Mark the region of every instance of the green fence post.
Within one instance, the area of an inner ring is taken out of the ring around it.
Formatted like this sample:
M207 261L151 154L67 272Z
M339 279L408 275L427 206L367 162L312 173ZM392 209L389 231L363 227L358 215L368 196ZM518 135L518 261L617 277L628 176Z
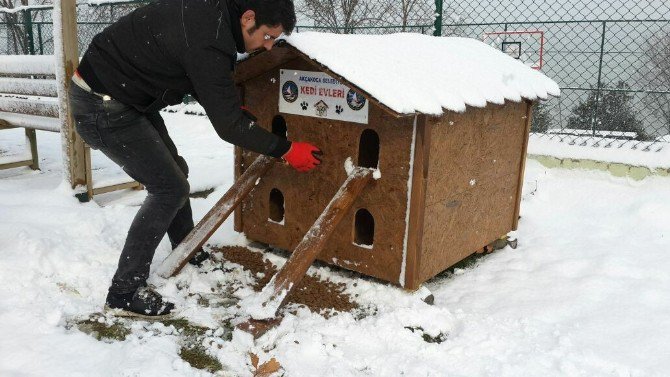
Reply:
M435 28L434 32L434 36L441 36L442 34L442 22L443 4L443 0L435 0L435 15L434 28Z
M40 23L37 24L38 34L38 41L39 45L40 55L44 55L43 46L42 28L42 24Z
M31 13L29 9L22 11L23 18L23 22L25 26L25 33L27 38L29 54L31 55L35 55L34 41L33 36L32 20Z
M602 82L602 70L604 54L605 37L607 21L603 21L602 24L601 45L600 48L600 58L598 70L597 86L596 91L596 96L594 105L593 110L591 124L592 134L595 138L596 134L596 124L598 120L598 106L600 98Z

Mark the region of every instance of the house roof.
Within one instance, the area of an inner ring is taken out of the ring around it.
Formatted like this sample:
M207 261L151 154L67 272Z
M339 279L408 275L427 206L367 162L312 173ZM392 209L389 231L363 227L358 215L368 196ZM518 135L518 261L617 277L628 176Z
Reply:
M484 107L489 103L502 104L506 101L536 100L560 95L559 87L553 80L493 47L475 39L454 37L437 37L411 33L404 33L381 35L361 35L300 32L286 38L286 42L336 76L348 82L399 115L419 113L439 115L448 110L463 112L467 106ZM276 54L287 54L277 50Z

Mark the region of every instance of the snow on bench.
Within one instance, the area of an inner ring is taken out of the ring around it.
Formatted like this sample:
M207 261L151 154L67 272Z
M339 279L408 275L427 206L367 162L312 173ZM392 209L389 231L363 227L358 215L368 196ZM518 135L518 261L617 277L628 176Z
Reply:
M13 77L18 76L42 75L47 76L55 76L55 68L53 55L0 55L0 76L9 76Z
M60 122L58 118L49 117L6 112L0 112L0 127L4 126L7 127L17 127L28 128L45 131L56 132L60 132Z
M48 55L44 56L22 55L2 55L0 59L0 126L5 128L18 127L55 132L60 132L60 126L55 72L54 57Z
M5 77L0 77L0 93L6 94L25 95L40 96L57 97L56 80L52 79L23 78Z

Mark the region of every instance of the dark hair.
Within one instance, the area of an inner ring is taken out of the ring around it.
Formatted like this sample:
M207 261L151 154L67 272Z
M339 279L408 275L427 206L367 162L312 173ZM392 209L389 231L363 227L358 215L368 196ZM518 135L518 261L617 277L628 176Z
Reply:
M249 10L253 10L255 13L256 26L267 25L265 26L275 27L281 25L286 35L290 34L294 29L296 22L296 16L293 1L291 0L247 0L243 6L242 12Z

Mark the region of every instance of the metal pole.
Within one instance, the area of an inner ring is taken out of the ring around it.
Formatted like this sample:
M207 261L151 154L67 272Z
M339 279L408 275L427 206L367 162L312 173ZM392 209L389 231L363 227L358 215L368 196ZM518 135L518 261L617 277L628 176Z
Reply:
M599 66L598 71L598 79L597 83L595 103L593 109L591 123L592 131L592 135L595 136L596 134L596 125L598 113L597 114L602 82L602 70L604 51L605 38L606 26L607 21L603 21L602 26L601 45Z
M28 46L28 51L30 55L35 55L34 40L33 36L32 21L31 12L28 8L22 12L23 18L23 22L25 26L25 33L27 38Z
M434 36L442 36L442 24L443 4L443 0L435 0L435 15L434 28L435 28L434 32Z
M42 28L42 24L40 23L37 24L38 36L38 40L40 52L40 55L44 55L43 46Z

